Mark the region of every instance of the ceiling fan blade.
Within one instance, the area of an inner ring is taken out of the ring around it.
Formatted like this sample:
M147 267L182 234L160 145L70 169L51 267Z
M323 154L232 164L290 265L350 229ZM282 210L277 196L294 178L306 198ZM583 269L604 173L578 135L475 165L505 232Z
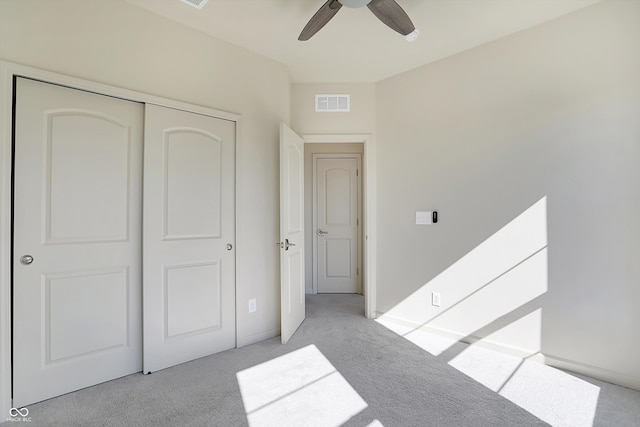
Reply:
M395 0L372 0L367 6L375 16L392 29L405 36L411 33L415 30L415 27L407 14Z
M336 0L328 0L314 15L306 25L298 38L299 41L305 41L309 39L329 22L342 6L343 5Z

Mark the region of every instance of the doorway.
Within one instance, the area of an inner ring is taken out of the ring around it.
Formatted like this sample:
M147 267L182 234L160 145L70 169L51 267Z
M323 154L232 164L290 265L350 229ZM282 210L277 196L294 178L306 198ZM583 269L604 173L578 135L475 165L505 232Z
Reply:
M345 143L305 143L305 228L307 247L305 280L307 293L352 293L365 294L363 260L364 238L363 225L362 158L364 154L364 143L359 142ZM333 213L341 218L327 218L326 194L327 196L326 179L320 179L320 194L318 190L318 172L326 178L329 172L329 185L337 188L330 197L330 202ZM323 214L318 215L318 208L323 209Z
M313 259L313 287L317 293L343 293L362 294L361 265L361 254L362 248L360 219L362 210L361 205L361 182L360 178L361 154L314 154L313 187Z

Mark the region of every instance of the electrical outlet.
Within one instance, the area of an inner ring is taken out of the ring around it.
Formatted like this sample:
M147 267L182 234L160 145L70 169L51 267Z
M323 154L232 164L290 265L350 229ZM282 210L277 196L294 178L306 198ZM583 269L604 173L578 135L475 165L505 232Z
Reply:
M441 294L439 293L433 292L432 295L432 305L438 307L442 306L441 305Z
M256 299L250 299L249 302L249 313L253 313L256 312L257 309L256 304Z

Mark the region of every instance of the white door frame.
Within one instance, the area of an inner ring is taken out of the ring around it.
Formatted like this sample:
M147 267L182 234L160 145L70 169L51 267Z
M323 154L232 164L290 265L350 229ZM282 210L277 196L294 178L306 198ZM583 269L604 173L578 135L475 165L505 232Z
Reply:
M376 226L377 222L376 211L377 196L376 187L376 157L375 140L372 135L366 134L307 134L301 135L305 143L363 143L364 149L362 179L363 213L362 217L363 223L363 290L365 298L365 317L370 318L375 318L376 296Z
M12 406L11 391L12 378L11 351L12 318L11 311L11 264L12 248L11 242L12 228L12 175L13 87L14 77L24 77L132 101L158 105L211 116L236 122L236 183L239 160L237 153L242 152L239 148L241 141L241 115L176 101L139 92L115 87L91 81L0 60L0 376L3 380L0 384L0 422L9 416L9 412ZM240 312L238 293L238 288L236 285L236 313ZM236 186L236 222L239 217L238 212ZM236 265L236 277L239 257L237 252ZM239 242L237 230L236 226L236 242ZM236 314L236 336L238 330Z
M318 256L319 252L318 247L318 236L316 231L318 230L318 191L317 193L318 180L317 159L356 159L358 170L362 169L362 155L359 153L314 153L312 161L313 170L312 175L313 182L312 187L312 266L313 270L312 277L312 290L313 294L318 294ZM363 260L362 252L364 246L362 228L358 223L356 236L357 243L356 268L361 269ZM359 220L362 216L363 211L362 178L358 173L357 178L357 199L356 203L357 207L357 212L356 216ZM357 286L358 292L364 294L363 283L362 276L358 274L358 282ZM364 275L364 268L361 274Z

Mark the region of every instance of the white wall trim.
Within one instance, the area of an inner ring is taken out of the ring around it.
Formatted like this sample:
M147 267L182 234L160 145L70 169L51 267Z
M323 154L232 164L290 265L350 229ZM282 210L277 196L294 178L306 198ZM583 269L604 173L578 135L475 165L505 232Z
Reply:
M240 306L242 293L239 288L238 283L240 264L238 260L242 258L242 248L237 244L241 241L241 228L238 223L238 219L241 218L241 205L239 201L240 188L239 179L241 175L240 171L242 163L240 158L242 135L242 118L239 116L235 121L235 137L236 141L235 146L235 207L235 232L234 236L235 240L233 243L235 250L235 300L236 314L235 318L236 340L236 348L241 348L240 344L243 340L240 335L241 325L238 314L245 309Z
M23 77L132 101L162 106L215 117L236 122L236 186L238 181L238 164L239 124L241 115L182 102L82 79L5 61L0 61L0 237L0 308L0 379L0 421L8 414L12 406L11 391L12 378L11 373L11 274L11 210L12 191L11 187L12 165L12 139L13 85L14 77ZM236 297L236 318L240 308ZM238 253L236 253L236 267L238 263ZM236 240L238 227L236 219ZM239 291L236 282L236 296ZM236 341L239 332L236 328Z
M127 89L120 88L96 82L17 64L4 61L0 61L0 66L4 68L10 82L3 80L1 84L4 87L7 83L11 83L13 76L17 76L29 78L72 88L132 101L157 105L215 117L232 121L238 121L241 115L211 108L169 99Z
M376 182L376 153L375 140L371 134L308 134L302 136L304 143L364 143L364 152L362 181L363 189L363 227L364 233L363 266L363 285L365 297L365 317L373 318L376 311L376 232L377 228L376 205L377 201Z
M541 354L541 360L532 359L552 367L569 371L588 376L592 378L601 380L640 391L640 377L631 376L591 365L565 359L547 354Z
M4 379L0 383L0 421L7 417L12 406L11 391L12 377L11 354L11 241L11 199L12 153L12 115L13 93L13 74L5 63L0 62L0 214L0 265L0 378Z

